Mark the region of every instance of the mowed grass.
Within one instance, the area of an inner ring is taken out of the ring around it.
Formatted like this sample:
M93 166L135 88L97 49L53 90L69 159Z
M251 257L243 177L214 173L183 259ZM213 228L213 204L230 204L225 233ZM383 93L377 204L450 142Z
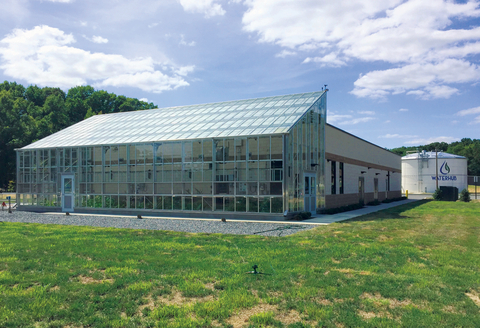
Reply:
M215 234L195 234L159 231L110 229L15 223L0 223L0 327L297 327L479 327L480 320L480 203L420 201L363 217L358 220L324 226L286 237L239 236ZM255 263L266 275L246 274Z

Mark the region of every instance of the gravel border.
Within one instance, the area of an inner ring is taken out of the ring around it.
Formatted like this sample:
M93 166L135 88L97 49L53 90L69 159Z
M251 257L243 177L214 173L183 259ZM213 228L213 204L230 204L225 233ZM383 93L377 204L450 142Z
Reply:
M300 231L311 229L318 225L308 225L279 223L247 222L239 220L228 220L222 223L220 219L205 220L148 218L140 219L129 217L106 216L85 214L68 216L64 214L40 213L21 211L14 211L10 215L7 210L0 213L0 221L9 222L52 224L84 226L101 227L108 228L108 227L128 229L166 230L171 231L197 233L215 233L245 235L278 236L284 236L293 234Z

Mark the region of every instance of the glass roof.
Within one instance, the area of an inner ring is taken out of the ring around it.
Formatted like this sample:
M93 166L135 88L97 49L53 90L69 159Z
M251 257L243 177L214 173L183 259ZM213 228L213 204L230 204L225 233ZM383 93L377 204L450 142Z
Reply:
M26 149L116 144L192 139L286 133L322 95L324 91L253 99L206 104L164 108L130 112L96 115L31 144L22 148Z

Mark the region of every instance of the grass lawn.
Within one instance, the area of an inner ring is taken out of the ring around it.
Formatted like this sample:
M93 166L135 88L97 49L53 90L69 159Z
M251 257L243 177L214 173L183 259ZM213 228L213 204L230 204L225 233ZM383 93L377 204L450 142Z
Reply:
M478 327L480 322L480 203L420 201L363 217L358 220L324 226L287 237L240 236L213 234L192 234L160 231L112 229L12 223L0 223L0 327L82 327L310 327ZM246 274L255 263L268 275Z

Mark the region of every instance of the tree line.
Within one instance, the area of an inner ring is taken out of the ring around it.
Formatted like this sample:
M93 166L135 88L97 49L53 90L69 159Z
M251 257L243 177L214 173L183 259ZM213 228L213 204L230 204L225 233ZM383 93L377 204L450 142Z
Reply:
M463 156L467 158L468 171L468 175L480 176L480 139L463 138L461 141L453 142L449 144L445 142L435 142L427 145L407 147L404 146L402 147L391 149L391 151L401 156L405 156L408 151L420 151L424 150L429 151L435 151L435 149L444 152L457 155Z
M0 188L6 189L10 181L16 181L16 155L14 149L23 147L91 116L104 113L113 113L158 108L156 105L120 95L109 93L103 90L96 90L90 86L76 86L65 92L59 88L31 86L25 87L15 82L4 81L0 86ZM480 176L480 139L464 138L460 141L451 143L437 142L422 146L402 147L391 149L393 152L405 157L407 151L420 150L432 151L439 149L448 153L464 156L468 159L468 174Z
M91 116L99 114L132 111L157 108L154 104L100 90L96 90L90 86L76 86L65 92L59 88L46 87L42 88L35 85L25 87L15 82L4 81L0 86L0 188L4 189L16 179L16 155L14 149L23 147Z

